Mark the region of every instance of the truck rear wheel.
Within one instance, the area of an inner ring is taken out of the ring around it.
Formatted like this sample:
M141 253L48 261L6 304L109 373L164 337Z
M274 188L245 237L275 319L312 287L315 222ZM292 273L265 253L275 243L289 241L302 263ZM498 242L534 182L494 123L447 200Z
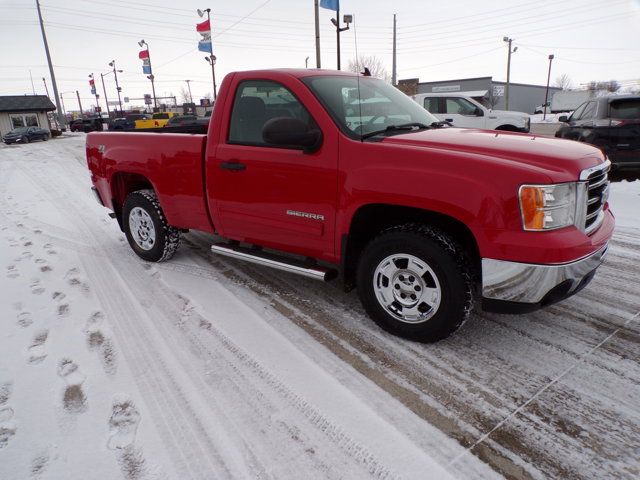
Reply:
M179 230L169 225L166 220L154 191L149 189L133 191L126 198L123 208L123 224L125 233L130 246L139 257L149 262L160 262L170 259L178 249L180 241L180 234Z
M369 316L382 328L395 335L421 342L434 342L447 337L462 325L472 311L474 300L474 284L469 261L463 249L449 236L434 228L418 224L407 224L384 231L368 244L359 261L357 276L358 292L362 303Z

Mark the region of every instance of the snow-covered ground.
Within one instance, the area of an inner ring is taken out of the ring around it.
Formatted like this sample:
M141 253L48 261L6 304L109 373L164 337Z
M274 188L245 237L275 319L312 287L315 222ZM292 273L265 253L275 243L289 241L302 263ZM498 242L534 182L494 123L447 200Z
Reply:
M132 254L116 224L93 199L84 160L84 133L42 142L0 148L0 474L0 479L222 479L500 478L639 478L640 468L640 182L613 184L611 202L619 227L608 258L591 285L575 297L537 313L522 316L476 315L454 337L434 345L413 344L381 332L365 315L354 293L344 294L339 287L212 256L209 236L195 232L185 235L181 251L167 264L146 264Z

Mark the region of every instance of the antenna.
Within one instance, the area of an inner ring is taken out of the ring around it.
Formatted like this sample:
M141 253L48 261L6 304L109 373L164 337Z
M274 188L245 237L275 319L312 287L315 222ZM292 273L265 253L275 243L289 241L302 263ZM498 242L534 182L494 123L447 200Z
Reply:
M360 84L359 80L360 76L359 69L360 71L359 62L359 58L357 44L357 32L355 18L355 14L352 19L354 34L354 38L356 58L356 74L357 84L358 98L359 118L359 122L361 142L363 142L362 119L362 103L360 91Z

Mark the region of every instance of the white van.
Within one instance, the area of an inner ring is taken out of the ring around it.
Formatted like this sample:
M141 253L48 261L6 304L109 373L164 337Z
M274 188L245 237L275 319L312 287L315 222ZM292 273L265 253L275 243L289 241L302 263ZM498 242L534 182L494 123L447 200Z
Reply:
M487 108L472 98L461 93L449 93L430 93L416 94L412 98L440 120L447 121L456 127L472 128L520 132L527 133L530 129L530 117L528 113L510 111L492 110Z

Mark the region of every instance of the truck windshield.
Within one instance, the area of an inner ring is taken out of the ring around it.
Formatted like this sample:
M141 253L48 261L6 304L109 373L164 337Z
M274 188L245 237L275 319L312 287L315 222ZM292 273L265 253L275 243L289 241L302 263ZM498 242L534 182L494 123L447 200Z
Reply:
M358 83L358 78L354 76L315 76L302 79L330 114L343 132L352 138L359 139L369 133L381 131L407 133L393 128L387 129L398 125L417 124L430 125L439 120L432 115L406 95L391 85L381 80L368 77L360 77Z

